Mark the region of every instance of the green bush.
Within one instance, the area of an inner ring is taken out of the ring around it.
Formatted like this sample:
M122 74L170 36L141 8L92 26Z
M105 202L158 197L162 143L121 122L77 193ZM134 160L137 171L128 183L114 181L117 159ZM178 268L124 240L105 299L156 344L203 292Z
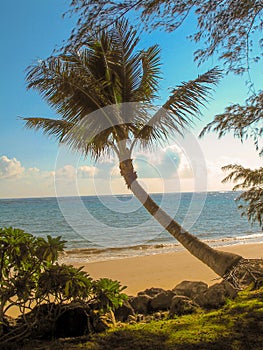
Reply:
M101 311L103 312L107 312L109 310L114 310L121 306L124 300L128 298L126 294L122 293L122 291L127 287L123 286L123 288L118 281L113 281L109 279L105 278L102 278L97 281L95 281L93 287L96 298L99 303Z
M60 236L56 237L47 236L46 239L36 237L20 229L9 227L11 228L0 228L0 342L8 337L4 334L5 323L8 310L14 306L18 307L22 316L25 316L27 312L40 309L39 306L45 303L50 311L49 316L52 315L54 321L59 316L59 312L54 314L54 306L66 304L73 302L96 303L98 306L98 312L103 313L114 310L119 307L126 298L125 294L121 293L125 287L121 287L119 282L110 280L105 278L95 281L85 272L80 268L75 268L71 265L59 264L58 261L59 253L64 250L66 241L62 240ZM37 323L38 313L34 312L34 317L23 317L27 327L27 329L31 329ZM23 329L20 335L28 334ZM15 336L17 340L19 337L16 330Z

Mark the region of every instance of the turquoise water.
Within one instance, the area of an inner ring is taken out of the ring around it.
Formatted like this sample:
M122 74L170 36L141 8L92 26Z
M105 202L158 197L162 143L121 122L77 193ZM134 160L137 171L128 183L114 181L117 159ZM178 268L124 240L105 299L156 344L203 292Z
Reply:
M51 198L9 199L0 199L0 226L7 227L11 226L23 229L38 236L55 235L61 235L67 242L67 249L72 259L77 260L82 254L87 261L109 259L127 256L141 255L172 251L181 249L180 245L153 219L132 195L120 195L118 196L102 196ZM152 194L153 199L160 204L173 217L192 233L213 246L218 246L245 243L263 242L263 232L257 225L251 226L246 219L241 217L235 201L238 193L228 192L209 192L205 193L159 194Z

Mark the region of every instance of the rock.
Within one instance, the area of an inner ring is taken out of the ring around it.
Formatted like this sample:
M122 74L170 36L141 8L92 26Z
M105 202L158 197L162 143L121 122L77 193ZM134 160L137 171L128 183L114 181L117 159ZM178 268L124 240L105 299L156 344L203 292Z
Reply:
M124 301L124 303L117 309L116 309L114 313L116 321L125 322L127 321L128 317L135 314L134 310L131 305L128 301Z
M189 314L191 314L197 311L198 307L199 306L195 303L189 298L185 296L178 296L177 295L173 297L171 304L169 315L170 318L174 317L175 315L179 316Z
M237 295L237 291L233 288L229 282L225 281L223 281L223 282L215 284L208 288L203 294L199 294L194 300L198 304L203 307L210 308L216 308L220 307L225 304L226 299L229 298L233 298Z
M150 310L150 303L152 299L150 296L146 295L138 295L137 297L133 297L129 299L129 301L132 307L136 313L147 314Z
M154 296L150 302L150 307L153 311L166 310L170 309L170 307L172 299L175 295L176 294L172 291L168 290L166 291L162 291Z
M172 290L175 294L180 295L186 296L192 299L196 297L197 295L202 294L208 289L208 285L206 283L198 281L184 281L179 284Z
M161 312L156 312L156 314L155 312L153 316L155 320L159 320L162 319L162 315Z
M143 291L137 293L139 294L136 295L140 296L138 295L147 295L151 297L153 297L161 292L165 291L165 290L161 288L157 288L154 287L147 289Z
M78 306L78 307L71 308L71 307L67 309L60 315L56 321L55 326L55 332L54 336L57 337L74 337L81 336L88 333L88 317L87 313L83 307Z

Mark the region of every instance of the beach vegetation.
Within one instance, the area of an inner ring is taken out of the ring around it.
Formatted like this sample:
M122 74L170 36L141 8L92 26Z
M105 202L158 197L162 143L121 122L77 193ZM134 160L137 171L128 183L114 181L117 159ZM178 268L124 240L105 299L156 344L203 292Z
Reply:
M93 290L96 295L96 300L98 301L100 309L101 309L102 313L104 313L110 310L116 310L121 304L122 306L122 302L128 298L126 294L121 292L126 289L126 286L121 286L120 282L118 281L114 281L110 279L106 278L101 278L93 283Z
M213 88L218 83L222 72L216 67L200 75L196 79L185 82L173 89L166 102L151 113L149 111L158 94L160 76L160 50L157 44L143 50L138 48L139 39L137 31L125 20L121 20L105 31L102 27L99 33L87 32L85 40L69 50L57 54L30 66L27 71L27 87L38 91L51 107L55 110L62 119L54 119L34 117L23 118L27 128L40 130L72 149L96 160L113 154L118 157L120 173L128 187L151 215L192 254L205 263L222 277L242 258L235 254L223 252L213 249L186 230L158 206L138 182L132 159L133 151L136 146L146 149L153 149L186 130L201 113L201 109L207 101Z
M19 308L21 313L25 313L30 308L33 301L41 300L45 300L45 295L40 292L38 282L42 272L49 268L56 260L58 252L63 250L65 241L61 240L61 237L53 238L49 236L46 241L44 238L37 238L30 234L15 228L0 228L0 322L1 336L3 333L4 323L4 319L9 309L15 306Z
M82 305L90 304L100 317L108 312L114 317L113 311L120 306L127 297L123 292L125 288L118 282L106 278L94 280L81 268L76 268L71 265L59 264L58 260L59 254L64 250L66 241L62 240L60 236L56 237L47 236L47 238L37 237L20 229L11 227L0 229L0 347L10 343L14 344L31 335L37 329L40 334L42 329L49 330L51 335L54 330L56 321L70 304L78 303ZM20 316L16 327L10 329L8 315L11 308L15 308Z

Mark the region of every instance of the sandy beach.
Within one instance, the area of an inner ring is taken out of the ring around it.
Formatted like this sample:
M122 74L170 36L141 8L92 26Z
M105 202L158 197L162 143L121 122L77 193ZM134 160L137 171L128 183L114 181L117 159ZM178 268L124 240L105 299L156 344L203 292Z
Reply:
M179 283L184 280L193 280L206 282L209 286L221 280L212 270L186 251L180 251L178 252L152 255L105 261L93 262L83 264L79 263L73 264L78 267L84 265L84 270L88 272L92 278L96 279L105 277L120 281L122 285L127 286L126 293L130 295L134 295L138 292L150 287L160 287L166 289L170 289ZM217 249L239 254L245 258L263 258L263 242L256 244L252 244L234 245Z
M197 259L184 250L178 252L135 257L122 259L110 260L86 263L76 263L72 264L76 267L84 266L84 270L89 273L92 278L97 279L105 277L120 281L122 286L127 286L125 293L129 295L135 295L139 292L151 287L160 287L166 289L172 289L179 283L184 280L201 281L206 282L209 286L221 280L212 270ZM217 249L239 254L245 258L263 258L263 242L256 244L246 244L225 247ZM11 308L8 313L11 317L17 317L19 313L16 308Z

